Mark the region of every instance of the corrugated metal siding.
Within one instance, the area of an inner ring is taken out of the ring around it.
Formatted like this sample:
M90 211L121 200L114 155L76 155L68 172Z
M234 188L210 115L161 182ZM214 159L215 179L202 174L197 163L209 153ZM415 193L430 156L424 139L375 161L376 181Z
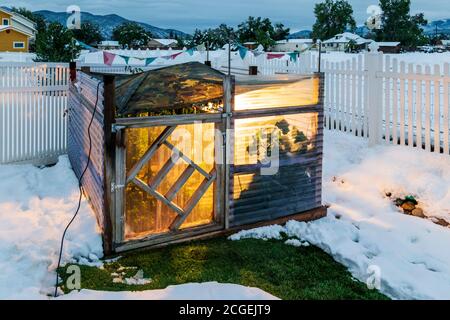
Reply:
M77 77L78 82L77 87L70 85L68 104L69 108L68 131L68 154L73 170L79 179L86 165L88 157L89 147L88 127L96 101L98 80L94 79L83 73L78 72ZM96 215L99 226L104 229L105 223L104 218L105 214L104 197L104 174L105 170L104 155L104 147L105 143L103 125L103 84L100 84L99 89L97 108L95 117L91 127L91 137L92 141L91 158L89 167L83 178L82 183L85 195L89 200Z
M296 115L289 120L290 124L304 129L306 123L312 123L316 134L311 136L308 149L297 153L280 150L278 174L272 175L260 175L260 169L261 165L247 164L243 160L246 148L243 144L242 130L236 130L235 147L236 154L235 165L231 167L230 226L235 226L273 219L298 213L316 208L321 206L322 170L323 124L323 114L321 110L316 113Z

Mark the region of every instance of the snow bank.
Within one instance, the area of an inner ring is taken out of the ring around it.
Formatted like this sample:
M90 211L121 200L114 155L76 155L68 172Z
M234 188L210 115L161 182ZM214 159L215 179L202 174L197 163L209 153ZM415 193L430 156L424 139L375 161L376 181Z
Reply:
M340 133L327 131L325 135L324 158L324 202L330 205L327 218L308 223L289 221L283 229L278 226L273 228L272 232L264 229L264 234L271 234L271 238L277 238L281 232L318 246L331 255L339 262L345 265L355 277L364 282L373 274L373 266L377 266L381 272L381 291L392 297L402 299L450 299L450 229L439 226L428 220L402 214L389 198L385 197L385 191L416 195L427 215L441 217L450 221L450 157L398 146L380 146L372 149L366 148L367 140ZM247 234L259 235L259 230L248 230Z
M169 286L165 289L155 290L128 292L111 292L87 290L82 290L78 292L71 292L70 294L59 297L59 299L68 300L125 300L129 299L136 300L278 300L278 298L260 289L233 284L222 284L215 282L208 282L206 283L191 283L179 285Z
M18 52L0 52L0 63L3 62L21 62L19 63L26 62L33 62L36 58L36 54L32 53Z
M29 299L45 298L45 294L52 291L56 275L54 271L56 265L61 236L64 228L74 214L78 199L78 184L67 157L63 156L54 167L40 169L30 165L0 166L0 299L24 298ZM84 261L95 261L103 255L102 243L95 219L86 201L83 201L78 217L67 234L63 257L63 261L73 261L85 256Z

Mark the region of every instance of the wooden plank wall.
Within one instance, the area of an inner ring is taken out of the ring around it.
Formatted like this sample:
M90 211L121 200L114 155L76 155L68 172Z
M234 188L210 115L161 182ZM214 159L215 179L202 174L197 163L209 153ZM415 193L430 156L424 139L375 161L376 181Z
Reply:
M71 84L69 90L69 95L68 104L69 108L68 119L68 156L76 176L79 178L87 164L89 149L88 127L90 122L97 98L97 86L99 89L96 113L90 130L92 139L91 160L88 169L83 177L82 184L85 195L89 200L97 218L97 222L104 232L105 228L105 192L104 188L105 174L105 140L103 124L103 82L99 86L99 81L82 72L78 72L76 85Z

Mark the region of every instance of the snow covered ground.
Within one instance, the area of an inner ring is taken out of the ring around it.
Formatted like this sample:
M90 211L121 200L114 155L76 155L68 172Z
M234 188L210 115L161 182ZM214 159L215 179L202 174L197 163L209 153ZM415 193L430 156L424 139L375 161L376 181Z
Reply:
M167 288L159 290L152 290L136 292L107 292L88 290L82 290L79 292L73 292L59 298L65 300L70 300L74 299L79 300L124 300L128 299L137 300L223 300L274 300L279 299L261 289L232 284L222 284L215 282L208 282L206 283L191 283L173 286L168 286Z
M450 299L450 229L435 224L430 220L404 215L385 194L390 191L395 195L415 195L427 215L441 217L450 222L450 160L448 156L434 154L399 146L380 146L373 148L367 148L367 141L344 133L325 131L323 192L324 202L330 205L327 217L310 223L290 221L285 227L277 226L245 231L232 236L234 240L244 237L269 238L279 238L281 232L318 246L333 256L335 260L345 265L355 277L364 282L377 273L373 270L380 270L381 291L394 298L403 299Z
M63 155L56 166L43 169L39 169L31 165L0 166L0 299L26 298L31 299L45 298L45 294L51 292L56 276L54 272L57 262L58 249L63 230L75 211L78 199L78 184L67 157ZM67 262L82 257L90 258L95 263L103 255L102 242L97 227L95 219L86 201L83 201L79 215L68 232L66 238L63 260Z
M60 239L65 226L70 220L76 208L78 197L77 179L72 171L67 156L62 156L55 167L40 169L30 165L0 166L0 299L48 299L47 295L53 293L56 274L54 272L57 262ZM105 292L84 290L60 298L64 299L221 299L264 300L277 298L259 289L232 284L221 284L213 282L198 284L185 284L178 286L170 286L165 289L140 292ZM100 259L103 255L102 242L93 213L84 199L79 214L66 235L63 263L74 261L84 264L101 265Z
M367 149L367 141L344 133L325 131L324 181L324 203L331 205L328 217L311 223L290 222L286 225L248 231L237 234L233 238L248 237L277 238L283 232L302 241L289 240L286 245L317 245L347 267L354 276L362 281L373 275L373 270L380 270L381 291L396 299L415 298L421 299L450 298L450 229L435 224L431 221L402 214L385 194L389 192L401 196L412 194L417 198L426 215L440 217L450 222L450 160L447 156L434 154L398 146L380 146ZM21 298L45 299L54 282L54 270L60 238L64 227L71 217L76 206L78 194L77 182L69 164L67 157L63 156L55 167L39 169L30 165L14 166L0 166L0 271L0 299ZM79 293L73 293L63 298L151 299L192 297L190 290L203 293L200 297L210 299L231 297L235 299L272 298L257 289L225 284L208 283L172 286L165 289L140 293L109 293L84 290ZM84 200L79 214L67 236L63 261L77 261L97 265L102 254L101 240L92 212Z

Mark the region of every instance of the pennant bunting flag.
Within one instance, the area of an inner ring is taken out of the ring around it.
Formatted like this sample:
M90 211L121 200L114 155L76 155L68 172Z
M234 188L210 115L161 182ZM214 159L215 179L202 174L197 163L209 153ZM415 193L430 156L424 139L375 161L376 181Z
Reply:
M131 57L127 56L120 55L120 57L124 59L126 64L128 65L129 61Z
M295 52L291 52L293 53L288 53L289 58L290 56L290 61L293 62L297 62L298 54Z
M99 50L81 41L77 40L75 40L77 45L80 46L86 50L89 50L89 52L95 52L99 51Z
M173 60L184 52L180 52L178 53L166 56L160 57L167 60Z
M245 58L247 54L248 50L246 47L239 45L238 48L239 54L241 58L241 59L245 59Z
M285 54L276 54L268 53L267 55L267 59L270 60L275 59L279 59L285 56Z
M197 51L202 52L206 51L206 46L203 44L201 44L196 47Z
M116 56L115 54L104 51L103 50L103 54L104 64L105 64L109 66L111 66L112 65L114 60Z
M186 53L187 53L191 56L193 56L195 51L195 48L191 48L187 50Z
M145 66L147 66L154 62L157 58L156 57L152 57L150 58L146 58L145 61Z
M263 54L265 52L255 50L253 51L252 52L255 57L257 57Z

